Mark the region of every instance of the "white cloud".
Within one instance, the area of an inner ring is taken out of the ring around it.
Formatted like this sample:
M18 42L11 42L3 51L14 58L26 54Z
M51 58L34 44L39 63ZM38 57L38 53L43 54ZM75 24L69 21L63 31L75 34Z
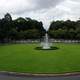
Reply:
M8 13L7 12L11 13L12 17L15 18L20 17L18 16L26 17L30 17L34 19L36 19L40 21L43 21L44 23L44 27L47 28L48 28L49 25L52 20L62 20L60 19L64 20L69 19L73 20L77 20L80 16L80 0L0 0L0 17L2 18L4 14Z

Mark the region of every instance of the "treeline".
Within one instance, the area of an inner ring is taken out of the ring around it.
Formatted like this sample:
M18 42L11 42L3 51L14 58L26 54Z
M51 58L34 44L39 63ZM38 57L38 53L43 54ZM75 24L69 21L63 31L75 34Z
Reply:
M34 20L30 18L24 18L20 17L14 20L12 20L12 18L10 14L8 13L3 17L5 18L0 19L0 41L1 43L8 42L12 40L19 40L34 39L39 39L43 37L45 33L45 31L43 27L43 23L36 20ZM67 20L65 21L54 21L52 22L48 31L48 33L51 38L60 39L76 39L80 40L80 20L75 21Z
M78 39L79 41L80 37L80 20L75 21L67 20L65 21L53 21L50 26L49 31L50 38L51 37L57 39Z
M3 17L5 18L0 19L0 42L7 42L12 40L16 40L31 39L38 39L39 37L39 39L44 35L45 31L43 27L43 26L42 22L40 22L36 20L34 20L30 18L24 18L20 17L14 20L12 20L12 18L10 14L8 13Z

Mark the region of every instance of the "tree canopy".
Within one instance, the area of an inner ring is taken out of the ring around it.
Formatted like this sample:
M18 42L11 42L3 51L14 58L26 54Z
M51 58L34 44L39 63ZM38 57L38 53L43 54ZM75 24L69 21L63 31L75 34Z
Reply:
M16 18L18 19L12 20L12 19L11 15L8 13L4 15L4 18L0 19L0 40L1 44L3 42L8 42L12 40L16 40L31 39L38 39L42 38L42 35L43 37L45 33L45 29L43 27L43 23L40 21L35 20L27 17L26 18L20 17ZM65 21L59 20L55 21L52 21L52 22L48 31L49 35L51 38L60 39L76 39L80 40L80 20L75 21L67 20Z
M80 20L75 21L67 20L65 21L53 21L50 26L49 31L49 33L50 37L60 39L80 39Z
M15 40L28 39L36 39L41 38L44 34L45 31L43 27L43 23L36 20L34 20L30 18L26 18L20 17L14 20L12 20L12 18L10 14L8 13L3 17L5 18L0 19L0 42L3 42L11 40Z

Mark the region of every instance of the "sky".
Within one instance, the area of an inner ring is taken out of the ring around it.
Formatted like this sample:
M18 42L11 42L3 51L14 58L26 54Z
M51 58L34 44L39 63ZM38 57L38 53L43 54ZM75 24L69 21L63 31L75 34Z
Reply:
M74 20L78 20L80 17L80 0L0 0L0 18L3 18L6 13L10 13L13 19L15 19L19 17L25 17L23 18L28 17L29 17L33 19L35 19L39 21L42 21L44 25L44 28L47 29L49 28L50 23L54 20L69 20L67 19Z

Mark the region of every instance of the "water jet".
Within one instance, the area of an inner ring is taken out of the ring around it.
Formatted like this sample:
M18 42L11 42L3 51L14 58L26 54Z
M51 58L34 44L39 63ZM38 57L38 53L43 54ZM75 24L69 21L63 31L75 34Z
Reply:
M44 38L43 37L43 42L41 42L41 45L42 49L50 49L52 44L51 44L49 40L48 33L46 31Z

